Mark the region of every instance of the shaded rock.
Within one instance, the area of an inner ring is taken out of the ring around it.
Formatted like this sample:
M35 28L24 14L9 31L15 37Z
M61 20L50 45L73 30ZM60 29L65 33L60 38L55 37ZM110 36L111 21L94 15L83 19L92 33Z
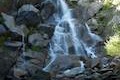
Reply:
M55 27L51 25L47 24L39 24L38 27L40 29L37 29L41 32L39 33L46 34L47 34L49 40L50 39L51 39L54 33Z
M33 76L28 79L31 80L51 80L51 78L50 73L42 71L43 70L38 70Z
M25 24L31 26L35 26L41 22L41 19L39 13L38 15L39 12L40 11L31 4L27 4L25 5L24 5L19 9L18 14L16 18L16 22L18 25L23 24Z
M104 73L109 71L113 71L113 69L105 68L104 68L99 71L102 73Z
M41 68L42 64L41 65L37 65L29 63L28 63L24 66L27 68L25 68L29 75L30 74L32 75L35 74L35 72ZM41 61L41 63L42 63L42 62Z
M54 4L49 1L45 3L44 2L43 7L41 11L41 14L42 18L44 21L50 17L50 15L51 17L54 12L55 12L55 8Z
M0 35L1 35L7 32L6 28L2 25L0 25Z
M21 0L17 1L15 0L14 4L15 2L14 6L15 4L15 7L20 8L22 6L28 4L26 5L31 5L32 4L33 5L40 4L45 0L23 0L25 1Z
M0 50L0 79L5 78L5 77L8 73L9 71L13 66L16 62L17 61L18 53L16 52L10 51L7 49L5 49L1 47Z
M36 59L31 59L29 62L36 65L40 65L41 63L42 62Z
M25 76L27 73L25 70L14 68L14 75L15 77L20 79L20 77Z
M88 75L82 74L77 76L76 75L75 80L85 80L85 77Z
M13 0L1 0L0 3L0 12L6 12L10 11L13 4Z
M47 46L49 42L49 40L45 40L43 36L41 34L37 33L30 35L28 41L29 39L29 43L30 43L34 46L38 46L43 47Z
M108 71L108 72L102 74L102 78L104 79L108 79L110 76L111 75L114 73L112 71Z
M44 59L46 59L47 53L48 52L44 53L46 52L43 53L41 52L29 51L25 53L24 56L25 57L30 57L32 59L36 59L41 61L39 62L44 62Z
M91 19L87 21L87 22L92 32L93 31L95 32L93 33L98 33L98 23L96 19L94 18Z
M98 58L94 58L93 60L92 58L91 68L98 67L100 67L100 59Z
M108 67L109 65L109 59L107 57L103 57L101 60L101 67L104 68Z
M20 12L16 18L16 24L21 25L21 24L25 24L29 26L34 26L38 25L41 21L41 19L39 15L35 12L31 11L23 11L21 12Z
M110 66L112 68L113 68L115 73L120 73L120 58L115 58L111 61Z
M94 73L92 76L92 80L101 80L101 76L102 78L101 74L97 73Z

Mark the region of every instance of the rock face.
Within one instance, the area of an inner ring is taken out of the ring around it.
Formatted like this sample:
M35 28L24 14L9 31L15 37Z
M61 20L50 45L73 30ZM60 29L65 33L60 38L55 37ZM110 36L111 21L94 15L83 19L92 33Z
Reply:
M41 14L39 10L32 5L23 5L19 10L18 12L19 13L14 16L9 15L5 13L2 13L2 15L3 23L1 23L0 28L0 36L4 36L4 34L7 35L4 40L3 39L1 43L1 37L0 40L0 47L3 46L4 46L11 49L9 50L13 50L18 51L20 52L19 56L13 56L18 54L16 52L12 57L10 53L8 56L6 54L5 57L4 57L3 52L0 52L2 57L1 56L1 61L0 63L3 64L5 63L6 68L5 69L7 70L2 70L4 71L0 73L0 77L2 80L2 77L8 79L15 80L24 79L28 80L29 79L35 79L35 77L38 77L40 79L50 80L50 74L43 71L42 70L45 64L45 62L48 56L48 44L53 35L55 26L52 25L41 23L42 21ZM51 14L52 9L50 9L50 13L49 16L53 14ZM1 64L0 68L1 66L0 70L4 69L3 68ZM9 35L6 34L7 31L11 34ZM28 9L28 6L30 6L30 9ZM39 73L41 76L38 76ZM47 5L44 6L44 7L45 8ZM10 54L10 58L9 60L9 56ZM3 26L4 24L5 26L5 27ZM40 73L45 73L43 74ZM43 10L42 12L44 12ZM4 59L2 58L6 58ZM47 16L47 13L46 14Z
M8 73L8 72L13 66L16 62L17 61L18 53L17 52L9 51L10 50L6 51L8 50L5 51L5 49L3 50L2 46L0 49L0 71L1 69L0 74L0 79L3 80L3 79Z
M101 54L99 54L100 58L90 59L90 58L75 56L73 52L72 47L73 47L71 42L68 43L70 47L70 55L59 55L54 59L52 64L49 65L47 69L43 69L48 62L49 57L48 54L48 45L53 35L55 27L54 24L51 24L52 21L51 16L55 16L52 14L54 14L56 10L56 6L49 0L0 0L0 12L2 12L2 17L0 15L0 80L51 80L51 78L54 80L108 80L106 79L113 80L119 80L120 78L120 58L118 57L113 58L107 57L101 57ZM90 26L93 32L101 35L108 36L108 34L112 32L112 28L113 24L119 25L120 23L120 16L118 11L119 11L119 6L109 11L104 11L104 7L102 3L97 0L74 0L71 2L78 2L78 6L74 9L73 10L74 16L81 22L79 23L83 23L87 22ZM85 29L84 30L85 27L81 28L77 28L81 35L78 35L83 38L86 43L93 43L90 41L92 37L88 36L86 37L87 34L82 34ZM66 26L66 31L65 29L66 34L69 30L67 28L68 24L66 22L59 25L64 26L62 25ZM83 62L87 65L84 65L86 69L85 70L84 69L79 66L81 66L80 61L85 61ZM113 0L113 4L118 5L119 1L117 0ZM13 14L11 15L5 14L8 13L6 12ZM104 52L99 51L97 53L102 53ZM44 71L50 71L50 73L46 72ZM93 37L96 37L96 42L97 37L93 35ZM1 17L3 20L1 23ZM9 12L12 11L13 13ZM77 24L74 25L78 26ZM71 39L71 37L68 38ZM9 36L4 36L7 35ZM103 42L102 45L103 47Z

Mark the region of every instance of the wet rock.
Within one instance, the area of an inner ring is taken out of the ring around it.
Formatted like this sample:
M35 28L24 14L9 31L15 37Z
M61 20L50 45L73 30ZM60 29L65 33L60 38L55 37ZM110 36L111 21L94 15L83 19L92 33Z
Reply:
M39 24L38 27L38 31L39 29L40 33L45 34L48 36L48 39L51 39L54 33L55 27L51 25L47 24Z
M43 36L41 34L37 33L30 35L29 38L29 43L30 43L34 46L44 47L48 45L49 41L50 40L45 40Z
M0 25L0 35L1 35L7 32L6 28L2 25Z
M64 72L63 74L68 77L71 77L84 72L85 70L83 63L82 65L81 63L80 67L76 67L65 71Z
M28 26L34 26L38 25L41 21L40 16L36 13L32 11L24 11L20 13L19 13L17 17L16 18L16 23L17 25L26 24Z
M53 2L52 4L49 0L47 3L43 4L43 7L41 11L41 15L43 20L45 20L49 18L51 16L52 16L55 11L55 6L53 4Z
M50 73L54 72L52 73L56 72L59 72L61 69L62 71L67 69L70 68L79 67L80 66L80 62L78 61L80 61L80 57L73 55L64 55L60 54L62 55L56 55L56 57L52 58L51 62L44 68L42 69L47 72L52 72Z

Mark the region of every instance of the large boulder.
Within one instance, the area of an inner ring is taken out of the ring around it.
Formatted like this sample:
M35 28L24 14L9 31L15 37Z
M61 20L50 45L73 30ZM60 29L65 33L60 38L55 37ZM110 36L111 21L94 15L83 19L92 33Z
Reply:
M26 24L28 26L34 26L38 25L41 21L41 18L40 17L36 12L32 11L24 11L20 12L16 18L16 23L17 25Z

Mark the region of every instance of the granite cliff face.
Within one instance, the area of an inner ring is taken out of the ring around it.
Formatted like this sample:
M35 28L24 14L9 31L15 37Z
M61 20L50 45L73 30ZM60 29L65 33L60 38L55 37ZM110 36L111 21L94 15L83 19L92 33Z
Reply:
M50 61L51 60L51 56L49 55L50 51L50 45L49 45L52 41L55 34L56 26L56 25L60 19L58 16L56 20L56 12L61 13L59 16L63 15L60 10L62 9L58 8L57 1L55 0L2 0L0 2L0 79L3 80L84 80L88 79L93 80L104 80L108 79L113 80L111 79L119 80L120 78L120 57L114 57L106 56L104 48L104 42L109 39L107 38L110 36L114 35L113 29L113 25L114 23L119 26L120 23L119 4L115 3L115 0L112 0L114 5L115 6L106 6L103 1L99 0L66 0L69 8L73 9L71 10L72 18L77 19L73 21L76 27L79 38L83 38L81 39L89 46L93 45L94 41L96 41L97 37L93 42L93 38L87 34L86 27L85 23L87 23L91 30L91 32L96 34L102 37L103 41L101 40L93 47L96 51L97 58L91 59L92 58L86 56L86 54L81 56L75 55L75 50L72 42L71 35L73 33L70 33L67 39L68 48L69 52L69 55L64 55L62 54L66 52L66 50L61 51L61 50L55 52L59 53L55 59L54 60L49 69L49 72L46 72L43 70ZM69 33L70 29L69 27L71 20L70 22L66 21L65 21L58 25L63 27L66 29L63 31L58 31L60 32L64 32L64 34ZM62 36L62 40L63 39L61 43L65 44L64 39ZM81 73L81 69L84 69L85 66L85 71ZM69 15L64 19L68 19ZM83 61L83 65L81 61ZM57 49L59 49L58 46ZM63 46L65 45L60 45ZM65 47L60 47L63 48Z

